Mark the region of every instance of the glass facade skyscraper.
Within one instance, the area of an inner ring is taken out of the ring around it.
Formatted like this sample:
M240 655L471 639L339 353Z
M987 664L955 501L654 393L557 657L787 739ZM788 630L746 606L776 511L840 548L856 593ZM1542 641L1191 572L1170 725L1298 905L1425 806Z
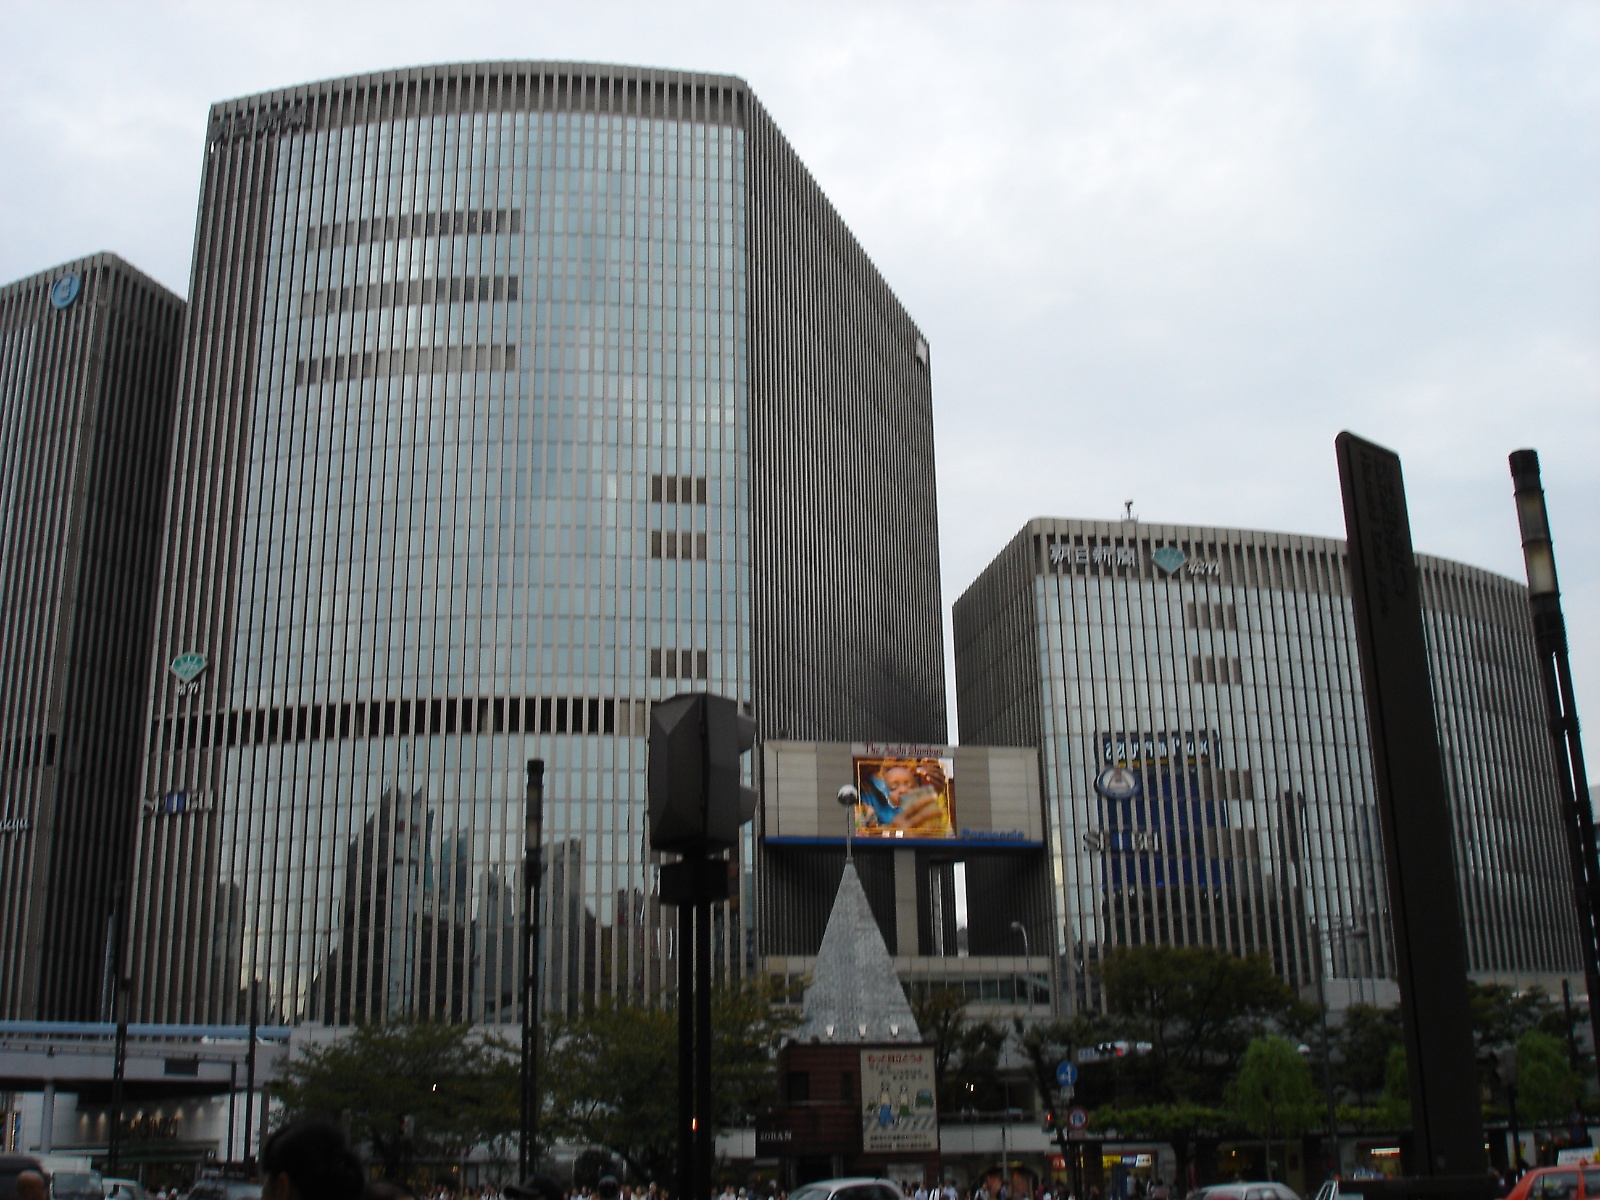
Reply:
M415 69L320 83L217 105L211 112L194 268L145 761L133 961L137 1010L149 1019L345 1021L412 1014L494 1022L515 1020L524 760L547 760L544 1005L568 1008L586 994L645 997L672 983L672 921L662 919L645 825L644 765L650 701L703 688L750 703L764 734L938 739L944 731L928 346L744 84L733 78L569 64L504 63ZM753 970L754 853L736 850L742 885L718 917L718 954L727 973ZM904 466L886 477L878 468L886 449Z
M1039 746L1058 911L1056 935L1068 1008L1097 1005L1093 964L1118 947L1146 944L1202 945L1268 954L1283 979L1302 988L1326 979L1332 999L1392 1000L1393 952L1343 542L1330 539L1191 526L1043 519L1028 523L955 606L956 671L962 733L975 741ZM1476 977L1558 989L1563 976L1583 985L1565 849L1523 586L1505 578L1442 559L1419 555L1434 697L1455 823L1453 834L1470 969Z
M184 310L183 301L113 254L100 253L0 287L0 918L0 1018L97 1021L107 1018L109 966L135 815L129 801L136 790L161 511Z

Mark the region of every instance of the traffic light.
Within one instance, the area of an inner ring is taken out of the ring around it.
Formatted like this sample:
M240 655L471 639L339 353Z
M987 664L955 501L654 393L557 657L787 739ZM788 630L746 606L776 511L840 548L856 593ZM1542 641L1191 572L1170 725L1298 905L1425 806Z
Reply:
M647 780L650 843L653 850L695 854L719 852L736 844L739 828L753 817L757 800L756 791L741 785L740 758L754 746L756 723L731 699L706 693L680 694L652 705Z
M1050 1109L1046 1109L1043 1115L1042 1130L1045 1134L1053 1136L1056 1131L1057 1125L1056 1115L1054 1111Z

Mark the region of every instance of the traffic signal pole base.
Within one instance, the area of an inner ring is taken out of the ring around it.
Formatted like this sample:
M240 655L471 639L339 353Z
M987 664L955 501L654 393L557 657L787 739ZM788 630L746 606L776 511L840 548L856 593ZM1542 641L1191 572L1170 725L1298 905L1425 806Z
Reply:
M663 904L678 907L715 903L729 899L731 894L727 859L717 858L685 858L678 862L663 865L660 870L660 899Z

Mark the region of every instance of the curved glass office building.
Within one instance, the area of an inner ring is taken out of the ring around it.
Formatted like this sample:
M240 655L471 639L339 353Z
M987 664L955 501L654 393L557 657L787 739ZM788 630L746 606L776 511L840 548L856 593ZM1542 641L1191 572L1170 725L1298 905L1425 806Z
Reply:
M672 982L671 919L663 921L643 817L648 703L703 688L750 703L765 735L941 740L944 726L928 346L748 89L734 78L570 64L505 63L414 69L308 85L216 105L209 125L169 508L145 769L133 949L135 1009L148 1019L347 1021L412 1014L494 1022L516 1020L525 759L547 760L543 1003L557 1009L592 994L645 997ZM718 917L718 952L726 972L754 970L752 846L735 852L742 883Z
M1269 954L1284 980L1305 987L1326 978L1332 1002L1393 998L1393 953L1343 541L1191 526L1041 519L1029 522L955 605L956 664L962 736L985 743L1039 745L1058 906L1057 944L1068 1007L1096 1004L1093 964L1118 946L1196 944ZM1435 705L1455 819L1454 840L1470 970L1475 977L1558 988L1561 976L1583 981L1562 831L1524 587L1486 571L1420 555Z

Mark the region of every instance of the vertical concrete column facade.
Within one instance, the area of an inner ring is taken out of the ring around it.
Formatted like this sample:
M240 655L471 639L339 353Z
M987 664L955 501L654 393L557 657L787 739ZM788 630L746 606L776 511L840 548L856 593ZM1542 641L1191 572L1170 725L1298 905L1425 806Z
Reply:
M184 304L181 300L114 255L98 253L0 288L0 762L0 1014L7 1019L105 1020L112 935L132 865L130 851L138 809L138 765L166 474Z

